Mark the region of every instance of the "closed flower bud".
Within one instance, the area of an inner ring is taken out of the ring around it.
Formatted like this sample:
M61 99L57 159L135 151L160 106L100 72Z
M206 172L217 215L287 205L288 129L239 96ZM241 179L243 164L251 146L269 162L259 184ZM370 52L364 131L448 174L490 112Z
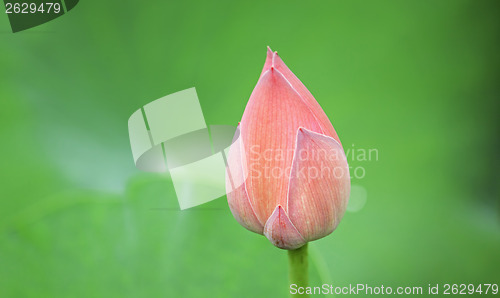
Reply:
M301 82L287 67L278 55L268 48L267 59L258 82L251 95L238 128L237 136L229 151L226 184L228 203L233 215L238 222L249 230L266 236L275 246L285 249L296 249L308 242L324 237L334 231L345 213L350 191L350 179L347 161L339 139L329 119L311 94ZM238 186L233 188L235 178L244 181Z

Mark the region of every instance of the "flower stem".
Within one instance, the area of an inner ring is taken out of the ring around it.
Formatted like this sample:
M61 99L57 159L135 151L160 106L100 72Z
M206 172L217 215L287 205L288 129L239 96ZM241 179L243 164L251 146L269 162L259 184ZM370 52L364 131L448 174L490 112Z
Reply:
M308 287L308 261L307 242L305 245L297 249L288 251L289 267L289 278L290 284L295 284L299 287ZM294 295L290 295L293 297Z

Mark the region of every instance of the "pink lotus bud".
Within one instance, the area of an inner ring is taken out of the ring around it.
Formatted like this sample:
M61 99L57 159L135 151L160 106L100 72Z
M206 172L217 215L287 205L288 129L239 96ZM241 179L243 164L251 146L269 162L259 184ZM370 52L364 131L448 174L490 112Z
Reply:
M301 82L287 67L278 55L268 48L267 59L258 82L250 97L239 126L239 136L230 148L228 159L228 169L232 176L244 180L243 184L233 190L229 185L231 177L226 176L226 186L229 206L235 219L248 230L265 235L275 246L285 249L296 249L308 242L321 238L333 232L342 218L347 206L350 189L350 179L347 161L338 137L329 119L311 94Z

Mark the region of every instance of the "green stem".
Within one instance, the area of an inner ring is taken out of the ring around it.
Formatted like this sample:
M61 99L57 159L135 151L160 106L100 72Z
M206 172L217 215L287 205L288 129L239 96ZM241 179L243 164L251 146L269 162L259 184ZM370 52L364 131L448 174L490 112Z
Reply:
M305 245L295 250L288 250L289 268L289 278L290 284L295 284L299 287L304 287L304 288L308 286L308 261L307 242ZM292 298L296 295L291 294Z

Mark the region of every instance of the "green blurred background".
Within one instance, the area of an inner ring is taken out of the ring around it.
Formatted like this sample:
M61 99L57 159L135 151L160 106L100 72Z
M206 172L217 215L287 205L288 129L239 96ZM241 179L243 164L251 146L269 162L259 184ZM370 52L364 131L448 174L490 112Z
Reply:
M232 218L225 197L181 213L169 178L160 175L140 172L134 167L127 132L127 118L141 106L162 96L195 86L208 124L235 125L239 120L264 63L267 44L273 48L310 90L332 120L345 148L375 148L380 152L378 161L351 161L349 165L365 167L366 177L351 182L367 192L366 206L357 212L348 212L336 232L311 244L311 278L313 285L363 283L375 286L425 286L438 283L500 283L499 157L499 94L500 6L498 1L346 1L304 2L123 1L82 1L68 14L36 28L12 34L6 15L0 15L0 297L287 297L288 291L286 252L273 247L265 238L247 231Z

